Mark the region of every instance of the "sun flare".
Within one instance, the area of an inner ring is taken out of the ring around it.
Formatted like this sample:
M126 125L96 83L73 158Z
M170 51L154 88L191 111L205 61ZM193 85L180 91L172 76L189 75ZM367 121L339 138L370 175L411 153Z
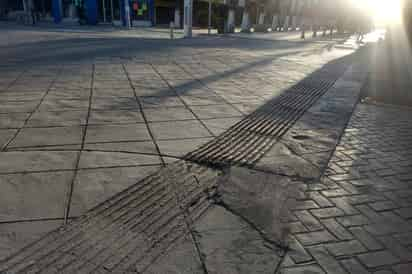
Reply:
M371 16L374 20L376 24L381 25L393 24L397 24L401 22L401 0L349 0L353 3L354 7L359 9L363 12L365 12Z

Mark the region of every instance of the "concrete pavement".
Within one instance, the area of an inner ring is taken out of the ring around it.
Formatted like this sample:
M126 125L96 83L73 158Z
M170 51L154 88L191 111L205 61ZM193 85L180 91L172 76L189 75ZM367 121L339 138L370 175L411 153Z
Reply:
M382 271L406 271L411 258L406 251L410 248L407 241L400 245L391 244L393 238L408 236L409 229L408 196L403 199L397 194L405 193L411 167L408 119L410 112L403 110L382 110L374 106L358 106L344 134L340 139L356 105L367 70L362 59L351 55L356 47L334 48L330 41L313 43L274 42L231 38L201 38L183 41L169 41L158 47L160 53L153 56L152 41L135 40L131 46L128 39L95 39L96 50L87 56L89 38L84 34L74 42L68 34L67 41L42 50L43 43L22 43L21 48L11 49L1 77L2 88L1 133L2 148L0 166L1 178L1 250L3 258L68 220L91 211L0 264L1 269L29 271L52 271L62 273L112 272L179 273L318 273L356 273ZM191 161L176 161L188 152L205 151L200 145L207 143L206 148L226 144L239 146L241 140L245 144L231 154L222 147L220 155L236 155L242 151L244 159L257 152L258 157L245 168L207 155L205 162L190 156ZM43 58L24 52L29 46L36 49ZM227 129L239 121L240 135ZM65 54L64 45L76 45L76 50ZM280 121L281 131L272 132L273 122ZM379 131L383 131L374 143L367 141ZM272 111L277 104L288 110ZM231 138L218 139L220 134ZM392 146L398 141L404 146ZM386 161L394 163L389 169Z
M132 37L124 38L112 37L90 38L88 33L62 33L59 41L34 41L16 31L18 46L11 46L2 51L1 84L1 158L2 204L1 221L5 228L2 247L3 257L42 233L61 225L64 219L78 216L102 201L215 137L266 101L280 94L287 88L330 60L351 53L346 50L327 51L328 43L314 45L295 44L285 41L274 47L272 43L256 43L252 40L223 39L218 37L173 41L138 40ZM41 29L37 29L32 35L42 39L47 30L40 35ZM11 232L9 226L19 227Z

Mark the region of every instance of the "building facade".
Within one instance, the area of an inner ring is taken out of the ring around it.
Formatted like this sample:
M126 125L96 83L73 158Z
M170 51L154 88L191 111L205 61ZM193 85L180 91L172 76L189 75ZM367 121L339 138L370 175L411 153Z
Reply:
M60 23L65 21L76 20L81 16L87 24L108 23L112 23L120 25L125 23L126 15L128 11L133 25L150 26L155 24L156 20L155 16L156 12L155 0L52 0L52 10L51 14L55 23Z
M108 23L120 26L130 21L132 26L142 26L169 25L170 22L174 22L175 27L182 27L184 18L183 9L184 0L0 0L3 15L11 11L31 13L33 6L37 15L44 19L51 20L57 23L71 22L75 24L81 23L93 25L97 24ZM224 25L224 31L233 31L235 27L241 27L242 30L247 31L254 27L268 26L274 31L286 31L304 28L317 30L321 28L342 26L347 25L348 11L346 7L348 0L211 0L212 6L212 14L211 19L212 27L219 29ZM195 27L207 27L208 21L209 0L195 0L193 4L192 22Z

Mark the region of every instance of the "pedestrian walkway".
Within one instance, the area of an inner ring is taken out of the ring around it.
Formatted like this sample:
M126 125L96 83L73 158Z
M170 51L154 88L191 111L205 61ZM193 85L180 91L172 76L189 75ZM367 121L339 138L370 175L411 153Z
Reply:
M267 196L263 204L251 198L246 209L238 202L243 194L233 195L238 189L228 191L225 186L230 188L232 184L226 184L237 178L242 182L249 182L247 173L255 171L246 170L244 176L239 176L235 167L227 171L225 167L228 163L214 162L209 154L204 154L205 162L192 159L195 152L184 158L189 161L177 161L97 206L82 217L55 231L9 258L2 264L3 270L12 273L25 273L30 271L69 273L109 272L116 273L134 272L161 273L202 273L212 271L219 273L252 273L256 266L263 273L269 273L280 267L288 248L283 238L285 229L260 222L268 216L259 214L256 220L256 212L270 212L273 222L278 223L284 211L280 207L283 199L273 199L288 188L279 186L280 182L296 186L299 179L318 178L320 172L295 173L292 166L280 166L269 160L281 156L275 143L282 140L287 129L298 119L297 125L305 111L326 104L343 104L341 108L319 109L318 118L333 114L348 118L359 95L363 72L350 65L353 59L349 56L334 61L292 86L280 96L276 97L231 128L236 129L247 121L255 121L230 139L222 138L205 145L209 149L217 144L235 144L242 140L244 148L252 148L252 152L264 156L254 159L258 174L251 175L263 177L255 182L257 186L265 182L276 182L274 186L278 191L268 188L272 207L267 208ZM284 116L272 112L272 106L285 107ZM329 144L329 152L333 149L339 134L335 134ZM90 202L90 191L82 191L86 196L85 201ZM269 133L274 130L282 129L278 135ZM239 254L248 253L243 259L239 259ZM281 121L280 127L270 121ZM240 253L231 253L235 246ZM255 147L258 142L267 145ZM229 156L238 153L229 151ZM301 137L292 136L297 141ZM269 137L259 140L260 136ZM203 165L194 164L193 160ZM232 162L236 167L239 162ZM78 190L77 183L73 189ZM318 99L327 92L324 98ZM267 149L272 149L266 154Z
M178 60L174 55L145 58L131 54L127 57L93 59L93 62L68 63L16 69L15 63L1 77L3 107L0 116L2 150L0 163L1 205L0 272L13 273L332 273L409 273L411 260L409 185L412 174L410 109L358 103L364 81L368 72L363 52L352 54L353 49L298 44L299 52L290 49L274 51L269 49L251 53L238 49L216 51L212 53L199 50ZM186 43L186 51L194 52Z
M393 273L402 274L410 273L412 269L412 253L411 238L412 234L411 211L411 197L410 187L412 180L412 126L410 122L412 110L366 104L361 103L357 107L332 157L320 182L312 182L302 185L302 197L298 199L290 225L293 229L291 240L291 251L285 257L282 273L304 273L309 270L313 273Z
M329 44L257 43L243 39L213 37L159 42L145 39L91 38L85 32L75 39L70 35L61 35L61 41L30 42L24 36L17 46L7 47L7 51L0 51L2 60L0 78L0 145L2 150L0 154L0 257L4 258L46 233L79 216L114 195L213 139L265 103L274 100L286 90L327 63L351 54L351 50L330 50ZM296 93L310 87L303 85Z

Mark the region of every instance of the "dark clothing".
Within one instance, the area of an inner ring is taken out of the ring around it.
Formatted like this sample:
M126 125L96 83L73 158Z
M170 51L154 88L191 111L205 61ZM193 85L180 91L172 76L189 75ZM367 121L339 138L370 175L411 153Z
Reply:
M35 25L36 23L36 18L37 20L36 15L36 13L34 9L31 10L31 15L32 25Z

